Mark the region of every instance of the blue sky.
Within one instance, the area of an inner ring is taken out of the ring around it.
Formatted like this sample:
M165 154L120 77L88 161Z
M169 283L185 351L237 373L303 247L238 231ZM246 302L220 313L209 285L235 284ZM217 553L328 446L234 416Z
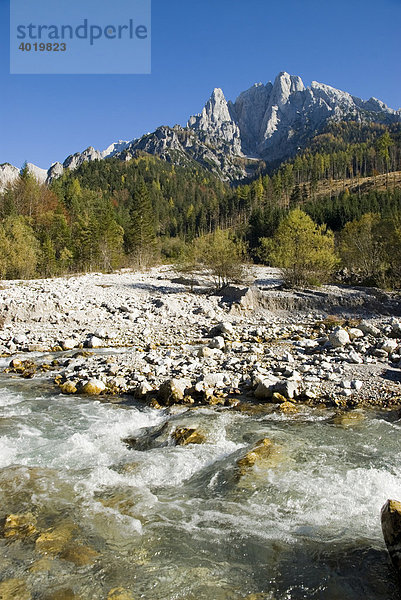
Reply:
M117 139L131 139L162 125L184 124L190 115L199 112L214 87L221 87L229 100L256 82L268 82L283 70L301 76L306 85L315 80L337 87L365 99L375 95L394 108L401 108L401 0L274 0L152 0L152 75L9 75L9 0L0 0L0 163L7 162L20 166L26 159L45 169L56 160L62 161L71 153L82 150L91 145L101 150Z

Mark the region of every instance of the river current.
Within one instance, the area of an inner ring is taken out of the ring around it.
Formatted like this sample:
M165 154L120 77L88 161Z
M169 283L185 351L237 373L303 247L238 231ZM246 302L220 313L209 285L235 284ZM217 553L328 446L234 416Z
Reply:
M401 499L401 422L397 413L367 412L349 422L341 423L332 412L304 407L296 414L284 415L271 410L241 411L230 408L151 409L124 397L109 402L59 394L42 379L24 380L0 378L0 519L10 515L30 515L36 533L28 535L10 535L0 539L0 582L21 581L28 599L77 598L84 600L106 600L111 590L119 588L123 598L162 600L296 600L306 598L332 600L392 600L400 596L383 541L380 524L380 508L388 498ZM269 438L278 450L274 462L256 464L240 477L237 462L263 438ZM205 444L174 445L171 435L177 427L196 428L206 436ZM125 442L126 438L140 440L133 448Z

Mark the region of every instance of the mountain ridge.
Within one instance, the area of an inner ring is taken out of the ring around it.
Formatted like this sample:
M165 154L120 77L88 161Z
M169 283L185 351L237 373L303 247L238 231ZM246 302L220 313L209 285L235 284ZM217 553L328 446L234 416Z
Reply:
M156 155L165 160L181 166L197 163L226 181L235 182L251 177L265 166L291 157L331 120L369 121L389 124L401 122L401 109L394 110L375 97L364 100L331 86L314 81L306 88L301 78L282 71L273 82L257 83L239 94L235 101L227 101L221 88L215 88L201 112L189 118L186 127L162 125L153 132L132 140L115 142L101 152L90 146L82 152L68 156L63 163L56 162L46 171L28 162L28 170L40 181L50 182L59 177L67 170L74 170L83 163L113 157L128 161L140 151ZM0 191L17 178L20 170L5 162L0 168Z

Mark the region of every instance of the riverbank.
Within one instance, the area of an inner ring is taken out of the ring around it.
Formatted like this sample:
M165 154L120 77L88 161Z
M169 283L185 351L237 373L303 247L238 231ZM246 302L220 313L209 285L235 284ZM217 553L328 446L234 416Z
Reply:
M278 271L261 267L254 267L254 284L249 287L231 287L215 296L202 280L192 293L187 283L168 267L157 267L145 273L122 272L111 274L95 274L43 280L5 282L0 292L1 310L0 354L11 359L7 371L11 376L34 377L44 373L65 394L114 395L129 394L155 407L177 404L213 404L234 406L241 402L275 404L280 411L295 411L299 403L348 409L364 407L393 408L401 405L401 321L397 316L400 307L398 299L375 291L332 286L295 293L281 289ZM56 352L51 361L41 353Z

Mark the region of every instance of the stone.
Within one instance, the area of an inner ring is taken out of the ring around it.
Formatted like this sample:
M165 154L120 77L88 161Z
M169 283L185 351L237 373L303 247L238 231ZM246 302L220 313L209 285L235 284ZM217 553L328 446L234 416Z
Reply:
M175 441L177 445L200 444L205 443L206 439L204 435L200 433L194 428L190 428L182 427L183 428L178 428L173 432L172 437Z
M37 533L36 524L36 517L31 513L26 513L24 514L10 514L6 516L3 528L3 534L5 538L17 538L22 539L30 537Z
M216 350L211 348L207 346L204 346L198 351L197 356L200 358L213 358L215 355L216 357Z
M100 348L104 346L104 344L103 340L95 336L93 336L89 338L87 345L90 348Z
M91 379L85 383L80 389L80 393L91 396L96 396L100 394L106 389L106 385L101 381L96 379Z
M70 381L66 381L60 385L60 391L64 394L73 394L77 393L77 391L76 382Z
M225 347L225 341L223 337L221 336L217 336L210 340L210 341L208 345L210 349L214 349L223 350Z
M363 364L363 359L353 348L350 352L348 357L350 362L353 364Z
M364 337L364 334L362 330L358 328L350 328L348 331L349 336L351 341Z
M384 505L381 510L381 521L384 540L385 542L393 564L398 574L401 575L401 502L389 499Z
M74 339L70 338L67 338L60 341L59 344L64 351L72 350L72 349L76 347L76 342Z
M397 341L394 339L388 339L383 342L381 349L390 354L396 351L399 345Z
M186 379L176 379L174 378L167 381L160 386L158 393L158 398L163 404L169 405L182 402L185 396L185 390L191 386L191 382Z
M222 302L230 304L237 304L242 308L248 310L255 310L260 307L263 307L264 303L264 298L260 289L255 286L248 287L242 286L236 286L228 285L223 288L220 293L222 296Z
M355 379L351 381L351 388L357 391L360 391L363 386L363 382Z
M271 399L275 390L275 387L278 381L279 381L277 377L272 376L268 378L265 378L258 383L254 394L257 399Z
M293 399L300 394L300 381L292 381L286 380L288 381L284 381L278 382L275 386L274 390L285 397L287 399Z
M146 395L154 389L152 387L147 380L142 381L137 387L135 391L135 397L140 398L146 397Z
M367 321L363 320L359 325L358 327L364 334L371 335L374 337L378 337L380 334L380 330L375 326Z
M350 339L348 334L346 330L340 327L338 327L334 329L334 330L329 336L329 341L331 345L335 348L338 348L350 343Z
M229 322L222 322L217 325L213 327L210 333L211 336L217 336L221 335L225 338L229 338L233 337L234 333L234 329L233 325Z
M31 600L31 595L27 587L27 585L23 580L14 578L12 579L7 579L0 582L0 600Z
M245 456L237 461L237 471L239 476L241 477L245 475L256 465L262 468L271 468L277 466L278 460L280 456L280 449L268 438L264 438L257 442L254 448L246 453Z

